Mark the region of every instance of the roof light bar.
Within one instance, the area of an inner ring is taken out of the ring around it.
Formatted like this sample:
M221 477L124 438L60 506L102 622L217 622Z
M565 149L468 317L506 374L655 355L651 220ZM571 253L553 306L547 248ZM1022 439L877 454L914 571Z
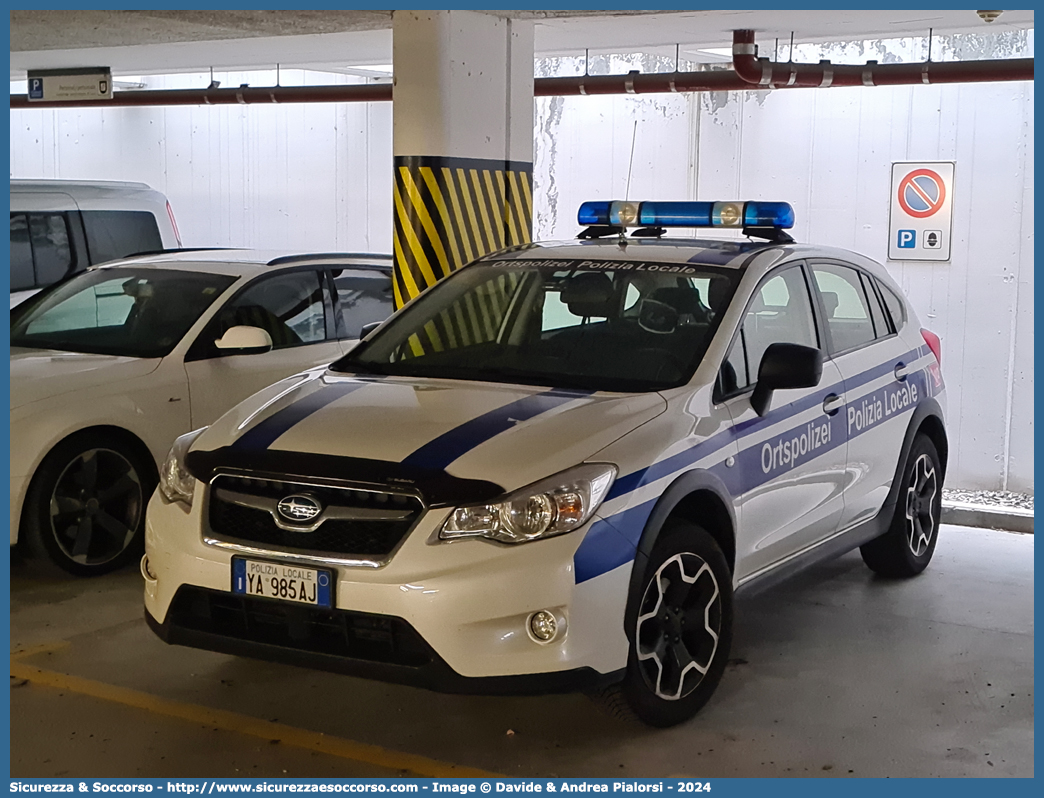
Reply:
M578 223L582 225L609 225L627 228L648 226L705 228L714 227L743 228L748 227L790 229L794 224L794 210L787 202L738 201L714 202L667 202L594 201L582 203L578 213Z

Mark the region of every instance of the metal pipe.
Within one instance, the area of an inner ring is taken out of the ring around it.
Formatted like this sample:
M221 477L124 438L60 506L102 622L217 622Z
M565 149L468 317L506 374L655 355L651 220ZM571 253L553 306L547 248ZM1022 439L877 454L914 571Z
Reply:
M932 62L885 64L870 61L863 65L840 65L825 61L815 64L804 64L772 62L765 58L758 58L754 32L749 30L734 31L733 50L733 66L736 75L750 87L762 89L808 87L905 85L1008 81L1033 81L1033 58L947 62Z
M898 64L835 65L825 61L815 64L776 63L757 58L753 31L735 31L733 47L733 70L720 70L642 74L634 71L626 75L584 76L534 79L534 97L557 96L671 93L844 86L917 85L921 84L1033 80L1033 59L1016 59ZM132 91L115 92L112 101L30 102L27 95L10 95L11 109L79 107L212 105L345 102L383 102L392 100L392 84L386 83L320 86Z
M379 102L392 100L392 85L389 83L286 87L246 87L222 89L196 89L129 91L115 92L111 100L62 102L29 102L27 95L11 95L11 108L35 108L141 106L224 105L248 104L349 102Z

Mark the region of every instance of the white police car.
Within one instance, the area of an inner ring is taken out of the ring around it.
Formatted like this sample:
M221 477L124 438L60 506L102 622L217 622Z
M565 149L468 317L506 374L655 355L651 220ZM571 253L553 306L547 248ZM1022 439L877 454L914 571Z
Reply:
M912 576L925 568L935 548L947 448L938 338L923 330L884 267L855 253L794 243L781 229L794 223L786 203L645 203L585 203L579 222L592 225L578 241L527 245L486 256L439 283L392 317L343 360L277 383L174 446L148 512L145 601L149 625L167 642L295 663L453 692L549 692L585 689L659 727L686 720L706 702L723 674L732 636L734 589L779 578L818 559L860 547L866 564L883 575ZM759 240L662 239L666 226L732 226Z

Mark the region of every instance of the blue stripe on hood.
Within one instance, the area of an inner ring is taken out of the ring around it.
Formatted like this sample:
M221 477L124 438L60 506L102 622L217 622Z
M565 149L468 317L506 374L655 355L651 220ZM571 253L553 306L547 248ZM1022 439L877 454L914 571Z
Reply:
M553 389L547 392L531 395L509 403L477 417L437 437L409 455L401 462L405 465L441 470L466 453L518 423L527 420L568 402L590 395L595 391Z
M299 399L293 401L287 406L264 419L248 430L230 445L232 449L259 451L266 449L287 431L305 418L338 399L366 385L366 382L339 382L326 385Z

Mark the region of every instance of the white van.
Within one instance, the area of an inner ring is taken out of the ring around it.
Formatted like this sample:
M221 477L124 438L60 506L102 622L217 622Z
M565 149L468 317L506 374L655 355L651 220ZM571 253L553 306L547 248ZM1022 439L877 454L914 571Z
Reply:
M11 179L10 187L11 234L10 282L12 307L37 291L89 266L138 253L182 247L172 209L165 196L144 183L107 181L73 181L49 179Z

